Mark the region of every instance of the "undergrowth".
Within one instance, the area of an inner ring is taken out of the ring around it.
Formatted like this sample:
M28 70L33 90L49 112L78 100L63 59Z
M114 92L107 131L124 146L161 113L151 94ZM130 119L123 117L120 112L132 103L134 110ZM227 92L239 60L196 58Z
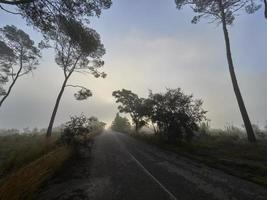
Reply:
M31 162L54 149L57 145L56 142L58 138L58 134L54 134L49 140L46 139L44 134L14 134L10 135L0 136L0 178L2 178L8 174L14 171Z

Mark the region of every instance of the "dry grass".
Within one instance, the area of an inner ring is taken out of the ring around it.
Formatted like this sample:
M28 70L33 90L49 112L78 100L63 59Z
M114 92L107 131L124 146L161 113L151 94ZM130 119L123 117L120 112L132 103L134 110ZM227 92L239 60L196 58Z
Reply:
M10 173L17 170L27 164L50 152L57 147L56 142L58 138L58 135L54 135L48 140L46 139L44 134L11 134L13 135L0 136L0 179L4 177Z
M34 199L34 193L38 188L42 182L52 176L63 164L72 154L72 148L64 146L56 149L38 159L31 163L23 167L14 173L8 176L1 181L0 186L0 200L19 200Z

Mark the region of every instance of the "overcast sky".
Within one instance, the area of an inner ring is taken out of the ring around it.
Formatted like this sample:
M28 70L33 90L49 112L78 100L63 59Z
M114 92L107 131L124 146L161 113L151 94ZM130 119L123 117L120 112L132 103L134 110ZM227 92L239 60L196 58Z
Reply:
M230 124L241 126L242 121L232 87L227 64L223 35L221 27L214 24L210 24L204 19L197 25L190 24L193 14L188 8L180 11L175 8L174 0L114 0L111 8L104 11L101 17L92 21L91 26L100 33L107 52L104 58L106 64L103 69L109 76L105 79L95 79L90 76L76 75L71 79L72 83L82 84L93 91L93 97L85 101L76 101L73 96L74 90L68 88L65 92L60 105L56 119L55 125L59 125L68 120L70 115L78 115L82 112L89 116L93 115L108 123L112 121L117 111L117 106L111 92L122 88L129 89L141 96L146 97L150 88L155 92L163 92L167 88L175 88L180 87L188 94L193 93L195 97L203 99L212 127L221 128ZM263 126L267 118L267 103L266 99L267 73L266 57L267 49L267 21L263 16L263 9L252 15L241 13L229 31L232 47L232 52L237 76L246 106L252 122ZM0 110L0 128L47 127L57 95L63 80L63 73L54 61L54 51L50 49L43 52L43 57L38 68L33 75L26 76L18 81L14 89ZM0 27L10 23L22 29L29 34L38 42L41 38L39 34L26 24L24 20L17 16L10 15L0 10Z

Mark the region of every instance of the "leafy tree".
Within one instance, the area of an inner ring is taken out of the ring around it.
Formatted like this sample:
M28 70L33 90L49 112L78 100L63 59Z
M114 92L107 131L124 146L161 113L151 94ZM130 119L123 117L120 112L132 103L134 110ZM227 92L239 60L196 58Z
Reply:
M128 132L131 128L131 126L129 121L126 117L122 117L118 114L120 113L117 113L115 118L113 122L112 121L111 129L115 131L124 132Z
M196 23L202 18L210 18L211 22L215 22L221 24L222 24L226 48L226 52L230 74L232 81L233 87L237 100L238 104L245 126L247 133L248 139L251 143L256 142L255 135L242 97L235 74L233 61L231 52L229 35L227 26L232 25L235 18L237 14L237 12L244 8L250 13L252 13L259 9L259 7L254 1L248 0L189 0L175 0L176 5L178 10L187 5L190 6L197 15L192 18L192 23Z
M102 132L104 129L106 125L106 123L99 121L97 117L92 116L92 118L91 116L88 120L88 127L90 132Z
M29 25L32 25L42 32L45 36L49 36L50 32L57 29L57 19L59 16L66 19L71 18L77 21L82 22L89 23L89 17L94 16L100 16L102 9L107 9L111 6L112 2L111 0L58 0L0 0L0 9L13 14L18 14L22 16L26 20ZM13 5L14 9L11 11L4 8L4 4ZM17 10L14 13L13 10Z
M167 134L169 142L175 142L178 136L182 137L184 132L186 139L191 139L193 135L193 131L198 130L198 123L207 118L205 116L206 112L202 108L203 101L197 99L193 100L193 95L185 95L180 88L176 89L167 89L167 92L163 94L159 93L153 94L151 90L149 96L148 100L150 107L148 115L152 122L157 124L159 129L162 134Z
M131 116L133 123L134 123L136 132L138 132L142 127L146 125L147 122L145 117L147 112L144 105L145 99L143 98L139 98L138 95L129 90L123 89L122 90L118 90L113 92L112 94L116 99L116 103L120 103L120 105L118 107L120 113L127 113Z
M54 31L50 33L55 40L56 62L62 70L64 75L64 79L54 107L47 131L47 137L51 136L53 125L60 101L66 87L80 88L80 90L74 95L77 100L84 100L93 95L92 94L91 91L83 86L67 84L72 74L75 73L90 74L97 78L100 77L105 78L106 74L97 70L105 64L100 58L105 54L105 50L103 45L101 42L99 34L94 30L86 27L80 22L76 21L71 18L70 19L62 18L58 19L59 24L58 30Z
M23 76L28 74L34 70L39 63L38 61L41 56L39 47L35 46L34 41L31 40L28 34L12 25L12 26L8 25L0 29L0 95L2 98L0 101L0 108L3 103L7 98L19 78ZM9 84L6 89L5 88L5 84Z

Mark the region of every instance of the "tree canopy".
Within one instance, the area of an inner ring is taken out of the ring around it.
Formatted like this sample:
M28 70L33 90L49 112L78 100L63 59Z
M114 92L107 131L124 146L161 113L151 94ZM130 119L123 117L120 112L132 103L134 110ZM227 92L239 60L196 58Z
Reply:
M114 120L113 121L111 127L112 130L122 132L129 132L131 130L131 126L129 121L126 117L122 117L118 114L120 113L117 113Z
M123 113L127 113L130 115L135 126L135 130L138 131L145 125L146 125L147 122L145 118L146 113L147 113L144 105L145 101L145 99L143 98L139 98L138 95L129 90L123 89L122 90L118 90L113 92L112 94L116 99L116 103L120 103L119 107L118 105L119 112Z
M130 114L134 123L136 127L137 132L141 127L148 124L149 120L152 124L152 125L156 124L158 129L157 133L159 133L164 136L166 136L169 141L175 142L178 137L187 139L191 139L194 131L198 130L199 123L206 119L205 115L207 112L202 107L203 102L199 99L193 99L193 95L187 95L182 92L181 87L176 89L169 89L164 93L155 93L155 94L150 91L148 98L140 98L129 90L124 89L113 92L113 96L116 98L116 102L121 104L118 107L119 111L121 112ZM138 127L139 124L143 125ZM120 116L116 116L117 119Z
M8 25L0 29L0 96L3 96L0 102L0 107L4 101L8 96L19 77L26 75L34 70L39 63L39 59L41 56L39 47L35 45L34 41L30 39L30 37L28 34L12 25ZM11 83L7 87L7 89L4 87L9 83Z
M193 99L193 95L187 95L182 92L181 88L175 89L167 89L167 93L157 93L153 94L151 91L147 100L149 109L148 116L154 124L155 122L161 134L167 134L168 139L171 141L175 141L177 137L184 137L190 139L193 135L193 131L198 130L198 124L202 121L206 119L205 115L207 112L202 107L203 102L199 99Z
M80 88L80 90L76 93L74 95L77 100L84 100L93 95L92 94L91 91L87 88L81 85L77 85L67 84L72 74L75 73L90 74L97 78L101 77L105 79L106 75L104 72L100 72L99 69L104 65L104 61L100 58L105 54L105 50L100 38L99 34L94 30L87 27L82 23L72 18L59 18L58 23L58 30L55 31L51 30L50 34L53 38L54 43L56 52L55 60L59 67L63 70L64 78L62 85L55 104L49 124L47 132L48 138L51 134L53 125L60 101L66 87Z
M185 6L189 5L196 14L193 18L191 22L193 23L197 23L201 18L209 18L212 22L221 23L222 18L220 6L219 8L219 2L222 2L225 12L225 16L226 22L229 26L230 25L232 24L236 16L238 11L244 8L246 12L251 14L258 10L261 6L258 2L259 1L251 0L175 0L176 5L177 9L181 9Z
M89 17L96 16L100 16L102 9L107 9L111 6L112 2L111 0L78 0L74 1L70 0L15 0L11 1L5 0L0 0L0 8L8 12L14 13L13 11L9 11L2 6L1 4L7 4L15 6L16 14L20 14L26 20L29 25L32 25L42 32L45 36L49 36L50 30L57 30L58 19L66 18L71 18L77 21L85 23L89 23Z

